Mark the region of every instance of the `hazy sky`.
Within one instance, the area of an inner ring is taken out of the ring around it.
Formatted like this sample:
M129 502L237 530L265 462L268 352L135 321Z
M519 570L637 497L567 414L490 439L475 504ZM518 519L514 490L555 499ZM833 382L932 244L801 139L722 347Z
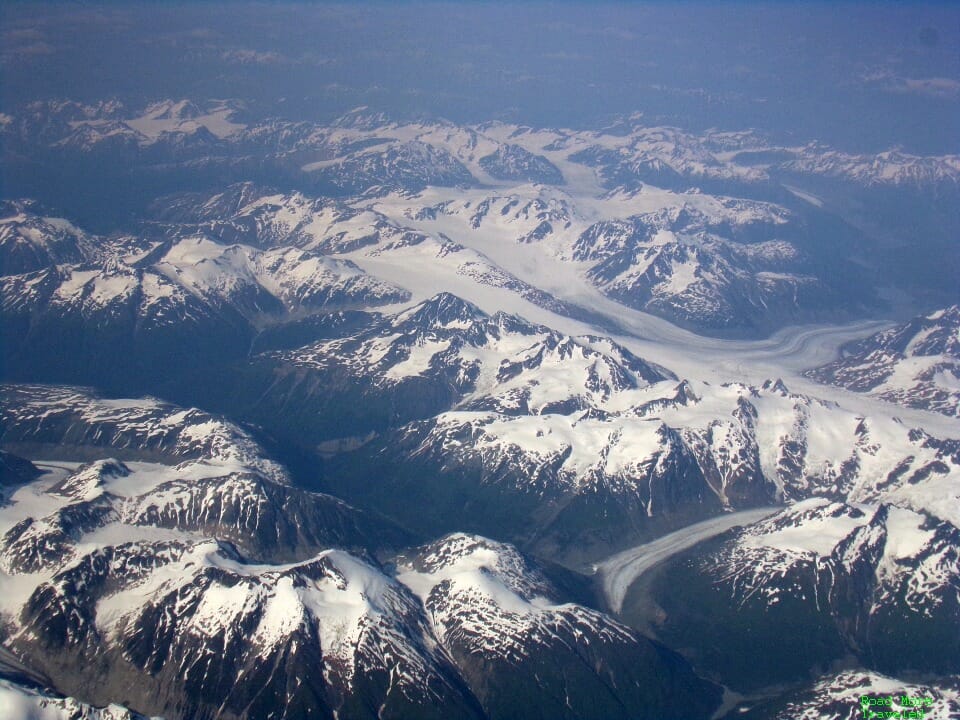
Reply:
M543 3L177 4L5 4L0 11L0 103L7 111L34 98L60 97L93 100L116 96L135 105L166 97L237 97L248 101L252 114L327 119L361 104L397 115L438 115L457 121L509 120L540 125L596 126L622 113L642 112L651 120L693 129L754 127L798 143L818 139L852 150L877 150L896 145L918 152L960 152L960 6L955 3L922 6L912 3L884 4L691 3L609 4Z

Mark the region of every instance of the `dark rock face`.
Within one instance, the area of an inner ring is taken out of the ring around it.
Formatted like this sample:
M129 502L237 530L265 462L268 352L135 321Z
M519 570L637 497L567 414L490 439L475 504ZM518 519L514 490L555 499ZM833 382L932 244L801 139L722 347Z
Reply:
M28 460L6 451L0 450L0 488L7 486L12 486L29 482L37 478L42 473L35 465Z

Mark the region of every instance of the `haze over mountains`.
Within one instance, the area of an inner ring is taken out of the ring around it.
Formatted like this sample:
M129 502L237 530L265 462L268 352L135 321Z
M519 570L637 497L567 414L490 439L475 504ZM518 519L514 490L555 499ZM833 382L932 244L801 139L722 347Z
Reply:
M753 7L750 22L719 6L662 17L667 8L506 6L239 6L229 23L218 6L16 7L4 11L0 241L0 709L15 717L90 718L762 718L859 716L859 696L913 693L932 697L928 718L960 713L960 345L960 150L946 129L960 89L950 8L859 8L815 9L801 22L794 9ZM868 42L843 50L857 20L877 31ZM519 37L533 44L494 61L491 51ZM146 42L125 68L112 61L135 39ZM444 61L453 80L408 73ZM727 31L697 47L711 21ZM612 66L618 52L636 61L629 70Z

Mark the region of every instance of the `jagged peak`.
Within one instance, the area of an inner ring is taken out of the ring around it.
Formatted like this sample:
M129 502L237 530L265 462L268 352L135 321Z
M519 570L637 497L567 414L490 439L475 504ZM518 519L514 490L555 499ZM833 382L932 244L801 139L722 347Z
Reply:
M446 328L454 326L465 328L477 321L487 319L487 315L475 305L449 292L442 292L395 316L397 322L416 326Z

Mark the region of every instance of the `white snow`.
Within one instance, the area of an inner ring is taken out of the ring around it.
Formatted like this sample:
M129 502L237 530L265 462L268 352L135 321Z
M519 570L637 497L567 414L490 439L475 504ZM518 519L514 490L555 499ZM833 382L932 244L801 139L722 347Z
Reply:
M916 557L934 536L933 530L925 530L921 529L924 520L923 516L904 508L892 506L889 510L886 526L887 530L887 538L884 547L884 553L878 566L878 578L882 578L899 574L898 561Z
M66 477L77 467L79 463L66 463L58 461L37 461L38 468L47 471L34 482L15 488L5 499L7 501L0 505L0 537L12 527L25 518L30 517L39 518L47 516L63 503L63 499L48 493L48 489Z
M394 380L421 374L427 370L433 357L437 354L442 352L449 347L449 341L429 341L421 343L417 343L411 347L409 357L405 360L394 365L385 373L385 377Z
M181 132L189 134L195 132L201 127L205 128L218 138L226 138L246 128L243 124L230 122L229 118L235 113L232 108L222 106L192 117L183 115L188 101L165 101L150 105L142 116L126 120L125 124L130 127L150 141L157 141L164 133Z
M428 599L434 587L441 583L450 583L450 593L461 591L476 592L493 602L501 612L519 614L531 614L548 610L555 606L546 598L537 596L527 599L508 586L500 576L501 570L500 554L489 543L479 544L469 552L460 554L451 562L444 563L434 572L419 572L410 567L403 568L396 577L424 601ZM457 534L447 538L447 542L472 541L471 536Z
M304 621L303 606L300 595L295 588L291 577L283 577L278 579L273 586L262 618L253 636L253 642L262 647L273 648L285 638L289 637ZM217 612L222 613L224 609L220 607Z
M869 522L870 512L858 518L847 514L830 517L816 516L768 533L751 533L744 538L743 545L749 548L765 547L793 553L811 553L819 557L829 556L836 546L855 529ZM787 512L791 516L798 516L810 510L830 505L824 498L815 497L793 504Z
M697 273L698 266L696 262L690 261L682 263L673 262L671 265L671 273L667 282L658 286L658 290L672 294L680 294L687 290L687 288L698 280Z

